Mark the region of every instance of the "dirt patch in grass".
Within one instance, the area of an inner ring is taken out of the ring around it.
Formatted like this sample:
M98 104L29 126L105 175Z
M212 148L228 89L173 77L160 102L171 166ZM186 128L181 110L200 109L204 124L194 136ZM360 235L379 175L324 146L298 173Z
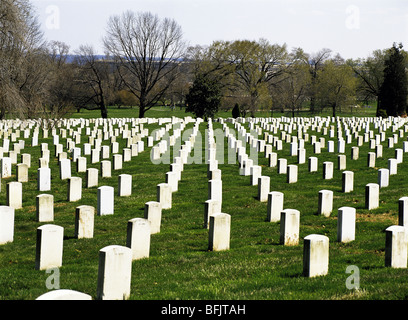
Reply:
M384 213L360 213L356 215L356 221L359 222L387 222L397 225L398 223L398 216L391 212L388 212Z

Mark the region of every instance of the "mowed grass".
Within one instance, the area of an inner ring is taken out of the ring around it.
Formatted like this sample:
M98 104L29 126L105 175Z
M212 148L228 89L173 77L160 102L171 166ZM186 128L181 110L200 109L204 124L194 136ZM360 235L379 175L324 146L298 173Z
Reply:
M263 175L271 176L271 190L284 192L284 207L300 210L300 245L288 247L280 244L280 222L266 223L267 204L257 201L257 186L250 186L250 176L240 176L238 163L228 164L227 138L224 138L225 163L218 166L222 170L223 192L223 212L231 214L231 247L229 251L215 252L208 251L208 230L203 228L204 201L208 199L207 165L203 163L185 164L178 191L173 194L172 208L162 212L161 232L151 236L150 258L132 262L131 300L214 299L230 300L241 299L278 300L301 299L406 299L408 293L407 270L384 267L385 251L385 228L398 222L398 198L408 195L407 183L408 173L407 155L404 153L404 162L398 165L398 175L390 177L390 187L380 189L380 208L370 211L364 208L366 183L377 182L377 168L388 168L387 158L394 158L394 149L389 149L385 140L383 157L377 159L376 168L367 168L368 142L361 146L359 160L351 160L351 147L356 145L356 141L346 145L347 169L354 171L354 191L346 194L341 192L341 171L337 169L337 153L328 153L326 148L318 155L313 154L311 143L305 143L306 157L317 156L319 161L318 172L309 173L307 163L299 165L298 183L288 184L285 175L277 174L277 168L270 168L262 153L258 154ZM145 151L123 164L123 170L112 170L112 178L99 178L99 186L108 185L115 187L115 215L95 217L94 239L75 239L74 234L75 207L83 204L97 206L97 188L85 188L85 174L77 173L73 163L72 174L83 178L82 200L67 203L67 181L59 180L59 169L51 137L38 142L47 142L51 151L52 188L51 192L37 192L37 172L40 146L31 147L31 139L26 139L26 147L22 152L32 153L32 165L29 171L30 181L23 184L23 209L16 210L14 242L0 246L0 300L33 299L50 290L45 286L50 273L35 270L36 229L45 223L36 222L35 197L41 193L50 193L54 195L55 215L54 224L64 227L63 265L60 269L60 288L82 291L96 298L99 250L108 245L126 245L127 220L144 216L144 204L148 201L156 201L156 185L165 181L165 173L171 169L169 164L153 164L150 160L150 147L145 146ZM311 233L324 234L330 238L329 275L310 279L303 276L303 238ZM357 208L356 240L347 244L337 243L337 207L349 206ZM317 216L318 192L323 189L334 191L334 209L330 217ZM118 174L133 174L133 194L129 197L117 197ZM346 281L350 274L345 271L349 265L358 266L360 273L360 290L347 290ZM330 180L323 180L322 161L334 161L334 177ZM0 204L6 204L6 184L17 179L13 165L13 177L1 180ZM289 156L289 145L285 143L283 150L274 152L288 160L288 164L297 164L297 158ZM206 122L199 125L201 136L206 137ZM401 148L407 132L394 147ZM88 156L88 167L99 168L99 164L92 164ZM121 149L125 146L125 140L117 137ZM144 125L152 132L158 124ZM213 122L214 130L221 128L221 123ZM323 134L309 130L309 134L319 137ZM89 139L83 133L81 143ZM203 159L205 151L203 142L201 149ZM97 112L84 115L89 118ZM187 114L176 113L180 118ZM193 127L191 122L185 129ZM65 149L65 139L61 139ZM392 134L389 128L387 137Z

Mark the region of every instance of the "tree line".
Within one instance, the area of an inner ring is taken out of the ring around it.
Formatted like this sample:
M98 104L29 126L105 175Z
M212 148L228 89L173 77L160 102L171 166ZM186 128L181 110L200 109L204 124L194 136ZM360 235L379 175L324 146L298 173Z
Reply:
M8 117L31 118L48 117L57 118L81 108L99 109L103 118L108 117L108 106L137 106L139 117L143 117L155 105L184 108L197 116L205 118L212 117L219 109L232 110L233 116L255 116L258 111L281 112L290 111L294 117L300 110L309 110L313 115L329 108L334 116L339 112L352 110L358 104L367 105L375 100L378 116L407 116L407 79L408 55L401 44L394 43L391 48L375 51L367 58L346 60L326 47L315 53L306 53L300 48L288 49L286 45L273 44L263 38L256 40L215 41L209 46L189 46L184 40L181 28L174 19L162 19L152 13L127 11L120 15L114 15L109 18L103 41L105 55L98 55L93 47L86 44L82 45L72 53L68 45L59 41L45 41L33 9L28 0L2 0L0 4L0 119Z

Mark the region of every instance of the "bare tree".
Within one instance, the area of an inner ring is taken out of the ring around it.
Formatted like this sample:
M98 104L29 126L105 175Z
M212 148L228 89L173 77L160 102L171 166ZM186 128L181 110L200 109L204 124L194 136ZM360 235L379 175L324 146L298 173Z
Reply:
M43 117L47 117L58 118L73 110L75 102L76 90L74 83L75 75L75 71L74 66L70 63L68 63L68 56L70 52L70 48L66 43L59 41L51 41L48 45L48 69L49 73L48 96L43 107Z
M107 101L109 100L108 96L114 94L110 84L111 70L111 64L103 57L98 57L95 52L92 46L88 45L81 45L77 53L77 57L76 61L79 71L76 81L84 85L89 90L85 90L85 96L82 97L84 104L91 102L96 105L101 112L101 118L108 118Z
M154 15L149 12L141 13L135 13L131 11L127 11L120 16L116 15L109 18L107 29L107 34L104 38L104 43L105 47L110 54L118 60L119 64L119 73L125 85L131 93L135 95L139 102L139 117L144 117L146 111L152 108L162 97L171 84L176 78L179 65L184 54L185 44L182 38L182 33L181 28L174 20L165 18L161 20L157 15Z
M241 41L234 41L230 46L230 59L235 62L235 73L236 77L235 86L238 90L242 90L250 98L249 109L251 116L254 116L262 93L266 93L268 83L283 73L287 67L287 63L288 55L286 45L270 44L266 39L260 39L258 42L245 40Z
M310 110L313 114L315 112L316 96L317 89L316 87L318 79L319 70L321 70L323 66L325 61L330 57L332 51L328 48L324 48L316 53L309 54L311 55L306 55L305 63L309 66L309 71L311 75L312 84L310 94Z
M386 50L374 50L371 56L370 56L365 59L349 60L347 62L353 69L353 70L358 77L358 84L357 91L363 101L367 102L374 99L377 103L377 107L379 104L379 97L380 89L384 79L384 62L387 54Z
M44 54L42 35L39 24L36 18L33 14L32 8L28 0L2 0L0 3L0 103L0 118L5 118L6 112L10 112L15 115L23 117L39 103L39 95L43 78L38 74L41 69L42 61L39 57Z
M277 81L271 86L274 103L281 107L281 109L290 109L293 118L295 115L295 111L299 112L308 97L308 93L311 83L311 76L308 68L304 63L295 62L288 68L286 72L276 79Z

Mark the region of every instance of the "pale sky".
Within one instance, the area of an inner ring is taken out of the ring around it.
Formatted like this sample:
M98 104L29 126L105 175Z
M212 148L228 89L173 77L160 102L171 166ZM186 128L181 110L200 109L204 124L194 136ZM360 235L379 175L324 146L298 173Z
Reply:
M394 42L403 43L404 49L408 50L408 0L249 0L112 0L30 0L36 11L46 39L63 41L69 45L72 53L83 44L92 44L98 53L103 54L102 38L105 34L108 19L111 15L120 14L126 10L139 11L148 11L162 18L173 18L182 28L185 40L191 45L208 45L217 40L255 40L266 38L270 43L287 44L289 50L295 47L301 47L306 53L313 53L327 47L344 58L367 58L374 50L389 48Z

